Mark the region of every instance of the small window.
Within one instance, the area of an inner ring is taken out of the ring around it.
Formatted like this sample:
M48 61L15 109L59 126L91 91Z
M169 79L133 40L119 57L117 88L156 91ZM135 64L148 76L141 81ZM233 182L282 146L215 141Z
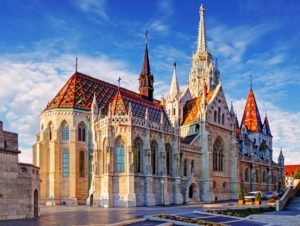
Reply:
M69 152L67 149L63 151L63 160L62 164L63 168L63 177L68 177L69 175Z
M125 157L124 142L120 139L117 140L116 153L116 172L125 172Z
M62 141L69 141L69 127L67 123L65 122L64 122L61 127L61 135Z
M79 173L80 177L85 177L85 155L84 151L80 151L79 158Z
M174 117L176 114L176 110L177 109L173 108L173 113Z
M221 121L221 108L219 106L218 111L218 123L222 122Z
M78 126L78 141L85 142L86 140L86 127L84 123L82 121Z
M222 117L222 125L224 125L225 121L225 116L223 112Z
M214 114L214 122L217 122L217 111L215 109Z

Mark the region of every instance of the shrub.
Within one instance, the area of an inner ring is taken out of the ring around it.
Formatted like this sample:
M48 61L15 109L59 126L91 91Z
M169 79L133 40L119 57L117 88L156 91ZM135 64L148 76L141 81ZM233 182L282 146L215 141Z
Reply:
M238 193L238 198L239 200L243 200L244 198L244 191L242 190L241 189Z
M297 168L293 175L293 178L296 179L300 179L300 168Z
M261 201L261 193L259 191L257 194L256 192L255 199L257 201Z

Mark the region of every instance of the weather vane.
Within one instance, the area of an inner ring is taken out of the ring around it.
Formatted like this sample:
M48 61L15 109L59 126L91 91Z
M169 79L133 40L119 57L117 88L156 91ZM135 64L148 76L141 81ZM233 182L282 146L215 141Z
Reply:
M118 88L120 88L120 86L121 78L119 77L117 81L118 81Z
M252 82L253 80L252 75L251 73L249 77L250 83L250 87L252 90Z
M76 57L75 70L77 73L78 63L78 58Z

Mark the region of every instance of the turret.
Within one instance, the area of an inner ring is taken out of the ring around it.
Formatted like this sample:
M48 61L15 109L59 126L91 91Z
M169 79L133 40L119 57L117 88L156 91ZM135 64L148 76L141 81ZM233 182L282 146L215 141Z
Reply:
M154 88L153 84L154 82L154 78L152 74L151 74L149 58L148 53L148 33L146 30L146 43L144 56L144 60L141 73L139 79L139 88L140 94L146 98L147 99L151 101L153 100L153 96Z
M278 163L280 166L284 166L284 158L282 150L282 149L281 147L280 153L278 159Z

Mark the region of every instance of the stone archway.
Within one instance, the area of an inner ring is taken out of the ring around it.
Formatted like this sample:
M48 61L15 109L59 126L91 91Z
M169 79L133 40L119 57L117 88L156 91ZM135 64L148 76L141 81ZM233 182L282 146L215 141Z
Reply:
M38 191L36 188L34 191L34 218L38 218L39 214L38 211L39 213L39 202Z
M189 202L200 201L199 188L197 184L195 183L190 183L187 188L186 193L186 198L187 202Z

